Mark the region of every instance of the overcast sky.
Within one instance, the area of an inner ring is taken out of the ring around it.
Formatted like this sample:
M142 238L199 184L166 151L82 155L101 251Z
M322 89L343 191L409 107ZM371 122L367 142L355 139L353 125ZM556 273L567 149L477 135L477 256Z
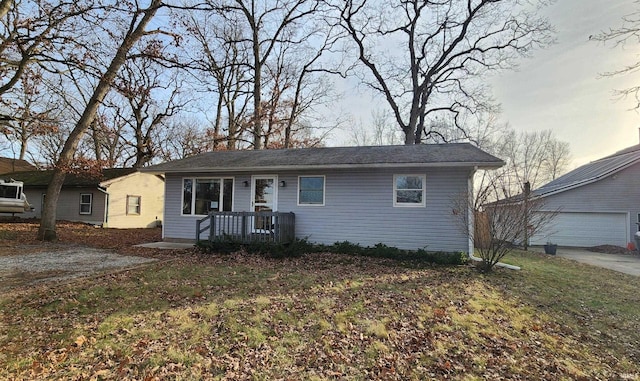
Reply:
M556 43L546 49L535 51L531 58L521 59L519 70L502 72L491 79L495 99L502 105L501 121L509 123L515 130L534 131L552 129L559 140L569 142L573 161L570 169L613 153L626 147L640 143L640 114L630 110L634 103L630 100L616 100L613 90L627 88L632 84L640 84L640 73L613 78L600 76L600 74L618 69L635 61L638 57L634 48L640 50L640 44L630 45L626 48L607 46L589 39L590 36L620 25L623 17L640 7L634 0L559 0L543 10L556 29ZM354 88L352 99L347 99L348 109L365 124L371 108L387 107L382 100L371 97L371 93L363 88ZM340 145L351 144L346 133L338 133L329 138L329 145Z
M599 158L640 142L640 114L630 110L634 104L632 100L616 100L613 90L640 83L640 73L613 78L601 77L601 73L618 69L636 61L638 44L614 48L589 40L589 36L620 25L622 17L640 6L632 0L559 0L545 11L557 30L557 43L546 50L535 52L533 58L523 60L518 72L504 72L493 79L494 96L502 105L502 119L516 129L530 131L552 129L558 139L570 142L574 167Z

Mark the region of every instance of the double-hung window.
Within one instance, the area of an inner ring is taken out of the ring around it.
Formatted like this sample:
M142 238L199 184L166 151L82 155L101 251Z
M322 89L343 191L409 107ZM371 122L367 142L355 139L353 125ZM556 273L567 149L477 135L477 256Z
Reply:
M300 176L298 179L298 205L308 205L323 206L325 202L324 196L325 194L325 176Z
M91 215L92 213L92 195L91 193L87 193L85 194L80 194L80 205L79 214L84 215Z
M421 207L425 206L425 197L426 175L416 175L410 174L408 175L394 175L394 185L393 194L394 198L393 202L394 206L401 207Z
M141 209L141 196L139 196L127 195L127 207L126 214L129 215L140 215Z
M183 178L183 192L182 215L206 215L210 212L215 211L232 211L233 199L233 178Z

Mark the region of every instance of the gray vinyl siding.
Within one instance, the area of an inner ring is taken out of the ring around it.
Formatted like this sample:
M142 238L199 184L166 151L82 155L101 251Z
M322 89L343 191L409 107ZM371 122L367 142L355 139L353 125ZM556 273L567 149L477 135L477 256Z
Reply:
M263 173L267 175L278 175L278 181L284 180L287 186L278 188L277 210L283 212L294 212L296 220L296 237L307 238L313 242L328 244L340 241L348 241L368 246L380 243L406 249L426 248L430 250L455 251L468 251L468 239L452 211L454 198L466 193L469 173L468 169L426 169L398 170L389 169L350 171L320 171ZM181 216L182 182L183 177L229 177L229 175L211 174L175 175L167 173L166 182L164 239L195 239L195 221L201 217ZM393 207L393 174L426 174L426 207ZM297 206L298 177L302 175L325 175L325 206ZM251 186L245 187L243 181L250 181L251 173L234 175L234 211L250 211Z
M640 211L640 162L621 171L593 183L546 197L545 201L544 210L555 210L559 208L561 212L593 212L628 213L629 238L633 236L638 230L637 223L637 216Z
M95 188L76 188L74 189L64 189L61 191L57 206L56 219L59 220L82 222L99 225L103 223L104 218L106 195ZM42 215L42 196L46 193L46 189L38 188L36 189L25 189L24 192L30 205L36 210L19 215L23 218L40 218ZM91 214L80 214L80 194L93 194L92 203L92 209Z

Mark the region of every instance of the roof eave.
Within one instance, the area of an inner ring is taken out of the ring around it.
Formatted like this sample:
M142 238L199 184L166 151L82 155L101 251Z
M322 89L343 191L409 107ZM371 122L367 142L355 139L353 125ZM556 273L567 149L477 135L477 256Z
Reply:
M112 177L114 178L107 179L98 183L98 187L99 186L106 188L113 184L114 183L122 181L127 179L136 175L139 171L135 171L130 173L122 176Z
M289 165L267 166L235 167L198 167L171 169L140 168L140 172L155 173L182 173L205 172L216 172L220 173L243 172L272 171L318 170L345 169L368 169L405 168L422 168L427 167L434 168L443 167L447 168L460 167L465 167L481 169L495 169L503 166L505 162L440 162L436 163L384 163L362 164L342 164L320 165Z
M601 180L617 173L635 164L640 162L640 159L638 159L625 164L618 167L599 176L595 176L585 180L567 185L567 186L544 193L536 195L538 197L543 198L567 191L600 181Z

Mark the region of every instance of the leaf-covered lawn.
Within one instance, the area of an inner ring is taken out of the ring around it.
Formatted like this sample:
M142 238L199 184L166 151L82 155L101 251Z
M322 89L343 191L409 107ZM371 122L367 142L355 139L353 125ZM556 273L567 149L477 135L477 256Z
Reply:
M0 296L0 379L249 379L254 380L291 379L402 380L445 379L637 379L640 375L640 338L638 278L537 254L515 253L508 261L524 266L521 272L502 270L483 276L470 267L440 267L328 254L311 254L298 259L272 260L246 256L204 256L191 253L145 268L62 285L34 288Z
M113 250L123 254L146 255L156 255L161 256L168 253L159 251L133 247L135 245L143 243L161 241L161 228L145 229L105 229L87 224L71 222L57 222L58 241L54 243L37 241L37 233L39 225L38 220L28 220L28 222L0 222L0 255L13 255L17 253L36 252L68 247L70 245L79 245Z

